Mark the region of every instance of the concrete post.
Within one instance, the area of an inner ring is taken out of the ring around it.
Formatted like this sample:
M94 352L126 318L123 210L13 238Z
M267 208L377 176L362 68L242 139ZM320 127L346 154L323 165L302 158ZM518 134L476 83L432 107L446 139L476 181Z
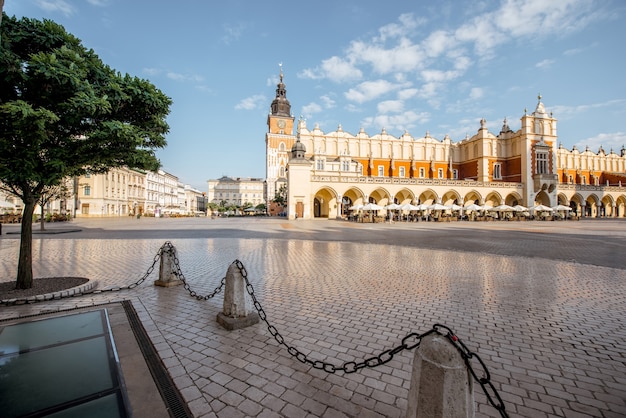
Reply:
M155 286L169 287L182 284L182 282L175 273L175 266L176 252L175 247L168 245L163 246L160 260L159 279L154 282Z
M406 418L412 418L471 418L475 417L473 380L459 351L442 335L435 333L423 337L414 357Z
M223 307L223 311L217 315L217 322L228 330L232 330L244 328L259 322L259 316L257 312L248 312L249 296L246 289L246 283L241 272L234 262L228 268L225 280L225 289Z

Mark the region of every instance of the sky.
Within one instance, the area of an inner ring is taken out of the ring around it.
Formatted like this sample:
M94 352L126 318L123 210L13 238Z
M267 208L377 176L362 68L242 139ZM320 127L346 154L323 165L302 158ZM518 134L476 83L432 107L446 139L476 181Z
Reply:
M318 0L314 2L263 2L256 0L178 0L5 0L4 11L11 16L54 20L96 52L104 63L121 72L147 79L172 99L166 149L156 151L164 170L179 177L180 181L202 191L207 190L207 180L224 176L264 178L267 119L281 67L293 116L305 119L310 130L317 124L327 134L341 128L354 135L362 128L371 136L383 130L399 138L406 130L417 139L427 133L441 141L447 133L454 143L476 133L484 117L491 132L498 134L506 117L511 129L518 130L524 111L533 112L540 96L546 108L558 121L559 142L566 148L619 151L626 143L626 48L626 2L619 0L444 0L433 2L394 0Z

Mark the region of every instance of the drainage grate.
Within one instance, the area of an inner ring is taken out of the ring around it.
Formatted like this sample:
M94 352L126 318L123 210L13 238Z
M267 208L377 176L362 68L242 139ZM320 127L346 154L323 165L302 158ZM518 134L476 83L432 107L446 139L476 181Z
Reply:
M181 395L160 359L131 302L127 300L121 302L126 314L131 328L133 332L162 398L165 403L169 413L172 418L192 418L193 416L187 406Z

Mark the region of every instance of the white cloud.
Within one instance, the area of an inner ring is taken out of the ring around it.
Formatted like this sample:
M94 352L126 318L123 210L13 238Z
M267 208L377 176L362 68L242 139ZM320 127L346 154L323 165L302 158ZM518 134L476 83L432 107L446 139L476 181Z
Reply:
M584 113L594 109L599 109L608 107L623 113L626 103L626 99L617 99L604 102L573 106L569 106L557 105L552 107L552 110L558 119L567 119Z
M186 74L178 73L170 71L166 73L167 78L171 79L175 81L186 82L188 81L193 82L199 82L203 81L203 77L193 74Z
M88 0L88 4L89 3L92 5L99 7L103 7L108 5L109 4L109 0Z
M457 41L448 31L438 30L433 32L424 40L422 44L424 49L426 53L429 57L437 57L452 49L457 45Z
M76 12L76 9L65 0L38 0L37 3L39 7L48 12L59 12L65 16L68 17L72 15Z
M318 104L314 102L312 102L307 105L302 106L302 112L304 116L308 118L312 116L313 114L318 113L322 111L322 107Z
M352 42L347 52L352 61L370 65L376 73L385 74L396 72L411 72L422 67L424 62L425 55L420 46L413 43L408 38L402 38L395 47L388 49L380 45L367 43L362 41L356 41Z
M538 68L542 69L551 67L555 62L555 60L549 59L545 59L535 64L535 67Z
M408 35L418 27L426 22L426 20L422 18L415 18L412 13L407 13L400 15L398 19L399 23L394 23L388 24L379 28L379 32L380 36L376 39L377 41L384 42L390 38L402 37Z
M226 23L222 25L222 27L224 34L221 39L224 44L229 45L234 41L238 40L246 29L246 24L239 22L237 23Z
M386 80L380 79L375 81L367 81L360 84L355 88L350 89L345 93L345 97L349 100L354 102L361 103L374 99L398 88L399 86L391 83Z
M240 110L251 110L258 109L266 105L267 98L263 95L254 95L247 98L242 99L236 106L235 104L235 109Z
M576 55L583 52L585 50L582 48L571 48L573 49L569 49L563 52L563 55L568 56Z
M556 2L547 2L543 0L506 0L500 9L490 14L494 25L506 33L515 38L519 37L552 34L557 34L561 35L566 32L571 32L577 30L586 25L595 17L593 10L595 6L593 1L585 0L560 0Z
M585 150L588 145L590 151L597 152L601 146L608 155L611 149L618 154L626 142L626 132L616 132L614 133L601 133L595 136L580 141L575 144L581 152Z
M146 74L150 76L152 76L160 74L161 70L160 70L156 68L143 68L142 72L143 71Z
M336 56L334 56L328 59L323 60L321 66L314 69L306 69L299 73L297 77L312 79L328 79L334 82L341 83L341 82L357 80L363 76L362 72L349 61Z
M434 82L428 82L430 83L425 83L421 88L418 93L419 97L427 99L433 97L437 94L440 83Z
M427 70L421 71L421 76L424 81L428 83L433 82L440 82L452 80L462 75L458 71Z
M419 90L415 88L409 88L401 90L398 93L398 99L402 100L406 100L416 96L418 94Z
M330 109L330 108L334 108L336 103L331 97L327 95L324 95L320 97L320 99L323 103L325 108Z
M393 113L399 113L403 111L404 106L404 102L400 100L389 100L378 103L377 108L378 112L382 114Z
M417 124L424 124L428 122L430 118L430 114L426 112L417 113L413 111L407 111L399 114L391 115L384 114L366 118L362 122L363 128L371 127L381 129L402 131L417 126Z
M470 94L469 95L470 99L478 99L483 97L484 93L483 89L481 88L475 87L470 90Z

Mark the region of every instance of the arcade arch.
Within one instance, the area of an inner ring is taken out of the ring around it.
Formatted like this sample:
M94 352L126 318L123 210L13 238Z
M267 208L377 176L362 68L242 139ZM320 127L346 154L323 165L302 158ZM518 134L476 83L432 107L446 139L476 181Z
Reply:
M533 206L536 205L542 205L550 207L553 206L550 201L550 198L548 194L543 190L541 190L535 197L535 201Z
M420 204L431 205L437 203L438 203L438 196L433 190L429 189L422 192L419 196L418 203Z
M487 195L484 202L486 206L496 207L502 204L502 198L501 196L498 192L494 191Z
M601 200L600 212L600 216L611 217L615 216L614 213L614 202L612 196L608 195L605 195Z
M452 190L447 192L443 195L441 199L441 203L444 205L451 205L453 204L460 205L462 201L460 196L456 191Z
M374 203L383 206L387 204L389 199L390 194L384 189L380 188L373 190L368 197L366 195L368 202L365 203Z
M599 215L599 210L598 212L599 205L599 201L598 197L594 194L588 196L585 200L586 205L585 210L585 216L590 217L598 217Z
M521 196L517 193L510 193L505 197L504 202L504 204L511 206L522 205L523 200Z
M313 205L313 214L315 218L323 218L334 217L334 214L331 214L331 210L336 208L338 203L337 198L337 193L331 188L326 187L317 191L314 198Z
M395 195L392 203L395 203L400 205L409 204L413 202L415 198L414 194L409 190L407 189L403 189L398 192Z
M626 198L623 194L616 199L615 210L616 211L615 216L618 217L623 217L625 216L626 204Z
M464 204L464 206L468 206L472 204L482 205L483 203L481 194L476 191L472 191L465 195Z

